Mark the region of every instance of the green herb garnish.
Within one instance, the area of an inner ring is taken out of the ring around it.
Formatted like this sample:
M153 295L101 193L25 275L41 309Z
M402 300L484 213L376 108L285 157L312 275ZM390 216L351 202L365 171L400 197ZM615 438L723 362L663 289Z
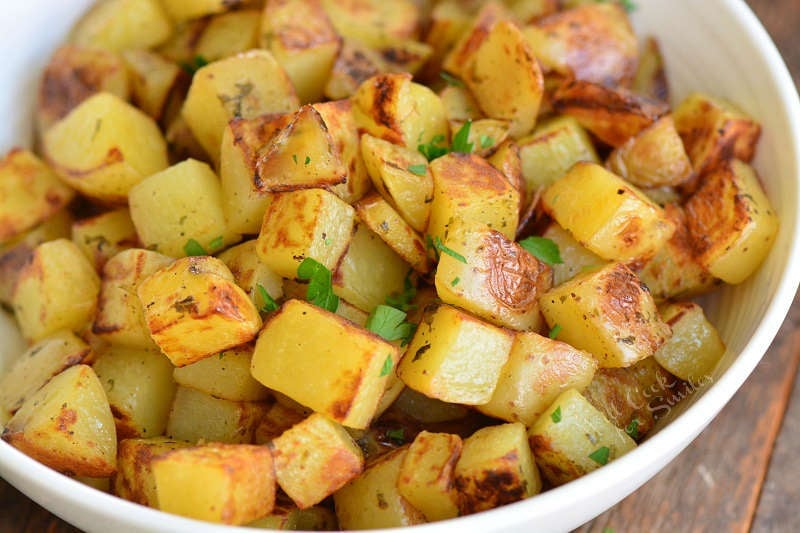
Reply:
M446 155L449 151L449 149L441 144L445 141L445 135L440 134L433 137L429 143L425 144L418 144L418 151L424 155L429 162L439 157Z
M449 86L460 87L464 87L464 82L452 75L444 71L440 71L440 77L445 81L446 81Z
M550 330L547 336L551 339L556 339L558 335L561 331L563 327L559 324L555 324Z
M544 237L531 236L519 241L519 245L533 256L549 265L559 264L563 263L558 246L554 241Z
M559 405L551 414L550 416L553 423L559 423L562 419L561 409Z
M380 336L388 341L402 340L403 346L409 343L416 329L415 325L405 321L406 313L400 310L390 306L381 304L374 309L367 319L365 327L370 331Z
M181 67L191 76L192 76L201 68L209 64L209 62L201 55L195 55L190 62L181 63Z
M186 243L183 248L184 252L187 256L202 256L207 255L206 251L203 247L196 239L190 238Z
M462 255L450 248L443 244L439 236L435 236L432 241L434 248L442 253L446 254L465 264L467 263L466 258Z
M380 377L386 376L390 373L393 366L393 362L391 354L389 354L385 360L382 367L380 374Z
M625 429L626 433L634 440L638 439L639 435L639 422L637 418L633 418L630 422Z
M587 456L592 460L601 465L606 465L609 459L610 449L606 446L602 446Z
M270 295L267 291L261 284L257 284L256 288L262 302L260 309L261 312L266 313L272 312L278 309L278 304Z
M386 437L395 442L399 444L405 443L404 428L398 428L396 429L391 429L386 431Z
M305 258L298 267L297 272L298 279L303 280L309 280L308 288L306 297L309 302L331 312L335 312L338 308L339 298L333 293L332 274L330 270L322 264L312 258Z
M402 293L394 293L387 297L386 300L387 305L406 312L417 307L411 303L416 296L417 292L416 288L412 281L411 277L413 271L409 269L404 280L404 287Z
M418 164L414 165L407 166L407 170L415 175L422 176L426 175L427 169L427 165L423 164Z
M456 286L460 281L460 277L455 277L451 282L451 286Z
M303 164L307 166L311 161L311 160L310 156L307 155L305 158L304 162L305 163Z
M480 146L482 149L486 149L492 146L494 142L493 138L485 134L480 136Z
M472 153L474 146L472 142L468 142L472 121L468 120L464 124L455 134L452 142L451 151L466 154Z
M224 245L224 240L223 236L220 235L212 240L209 244L209 249L213 251L215 251L221 249Z

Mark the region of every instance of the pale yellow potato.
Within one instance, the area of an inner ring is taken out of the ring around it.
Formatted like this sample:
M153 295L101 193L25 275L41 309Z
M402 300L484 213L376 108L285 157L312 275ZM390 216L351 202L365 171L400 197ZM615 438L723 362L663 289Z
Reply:
M160 510L196 519L232 525L242 525L269 514L274 507L276 487L271 454L267 447L242 444L221 444L214 443L203 446L177 449L167 452L152 460L151 467L156 490L157 504Z
M108 260L124 250L138 247L139 239L128 209L123 207L91 217L75 221L72 225L72 240L76 244L92 263L97 271L101 272Z
M244 0L162 0L165 9L172 20L178 22L198 18L209 15L225 12L232 8L244 3Z
M700 306L692 302L677 302L667 304L659 308L663 320L671 327L673 334L654 354L655 360L672 374L695 385L701 384L713 378L713 371L725 352L725 345L715 327L709 322Z
M197 39L194 48L194 57L202 57L206 62L211 62L221 59L259 47L258 42L261 19L261 12L257 9L243 9L216 14L210 17L202 29L202 33Z
M361 474L364 467L364 458L361 450L342 426L321 414L315 413L273 439L270 448L273 456L276 478L279 485L300 509L305 509L315 505Z
M172 25L159 0L108 0L95 3L91 10L85 13L73 28L69 38L70 42L82 46L96 47L116 51L138 48L148 48L164 42L172 33Z
M606 261L579 243L571 234L553 221L542 234L543 237L549 239L555 243L559 250L559 254L563 262L551 266L553 274L553 286L557 286L583 272L605 265Z
M390 39L388 42L381 46L378 50L386 65L386 70L394 72L407 72L416 75L427 62L433 53L432 47L426 43L414 40L396 39Z
M119 204L125 203L129 190L147 176L165 169L168 165L166 143L156 124L150 117L113 94L104 92L93 95L72 110L68 115L48 129L44 136L43 150L46 160L57 174L67 183L83 194L102 203Z
M420 21L419 9L415 2L408 0L322 0L322 4L337 33L345 37L358 40L373 48L379 48L392 40L407 40L417 37Z
M445 109L445 113L452 131L457 131L459 126L453 127L455 122L461 124L469 120L476 121L485 117L478 105L474 97L463 84L453 85L449 84L442 89L439 94Z
M166 427L167 419L176 388L172 375L173 367L169 360L157 350L148 350L110 346L99 354L98 358L93 364L93 368L103 386L113 413L118 438L151 437L162 435Z
M253 356L251 371L254 377L266 386L287 395L294 400L348 427L365 429L370 423L386 386L388 375L396 365L400 355L397 347L340 317L306 302L289 300L267 320L259 336Z
M175 366L184 366L252 340L261 328L261 320L257 309L247 294L234 283L232 274L221 260L207 256L182 258L152 274L139 284L137 293L143 305L145 321L153 339Z
M53 378L37 392L28 398L5 426L1 438L27 455L57 471L91 477L109 477L116 469L117 442L113 417L102 386L91 367L81 364L68 368Z
M231 271L237 284L246 291L257 308L263 311L268 304L262 293L262 288L274 300L280 299L283 295L283 280L260 260L256 251L256 240L250 240L230 248L218 255L219 259L223 261Z
M41 244L34 249L30 258L21 269L12 298L12 306L22 334L29 340L38 340L59 330L65 329L75 331L79 331L92 321L97 304L97 298L100 288L100 280L90 262L73 242L65 239L58 239Z
M151 466L152 460L167 452L181 448L191 446L188 442L172 440L165 437L154 437L146 439L124 439L119 442L118 447L117 470L113 478L113 493L118 496L127 500L158 509L158 503L154 478Z
M251 376L250 370L252 355L252 346L245 345L220 352L218 356L211 356L186 366L177 368L170 368L175 382L184 387L189 387L203 392L216 398L234 401L263 401L270 398L270 392Z
M152 51L140 49L127 50L122 53L127 70L131 88L131 101L139 108L155 120L163 124L168 123L178 112L176 102L180 99L188 84L186 75L179 65L166 59Z

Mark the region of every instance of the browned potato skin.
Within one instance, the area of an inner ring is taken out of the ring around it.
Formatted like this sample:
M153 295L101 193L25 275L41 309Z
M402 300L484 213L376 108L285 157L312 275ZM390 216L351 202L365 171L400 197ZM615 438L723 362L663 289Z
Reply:
M43 74L39 88L36 117L39 132L43 133L53 124L65 116L75 107L88 97L99 92L110 92L127 101L129 95L128 78L124 61L115 53L108 50L70 45L64 45L54 53Z
M490 164L502 173L515 189L519 192L520 198L520 219L528 204L526 193L526 186L523 174L519 146L511 140L506 140L501 143L487 159Z
M473 54L487 38L493 26L501 20L511 20L512 14L501 2L491 1L486 3L475 17L471 27L466 31L462 33L460 38L454 47L444 59L442 68L447 71L460 77L464 74L464 70L468 65Z
M597 371L592 381L582 393L592 405L605 415L608 420L621 429L626 429L633 420L637 420L636 441L640 440L653 428L654 422L653 412L649 407L650 399L634 374L631 366L627 368L604 368ZM633 438L632 431L628 434Z
M665 103L649 100L623 88L612 88L581 80L573 80L565 83L557 89L553 97L553 107L557 112L575 117L579 123L605 143L615 148L621 146L624 142L649 126L670 110Z
M332 68L331 74L324 89L325 96L331 99L338 99L347 98L354 94L359 86L369 78L387 70L387 66L380 54L359 41L345 38Z
M665 70L664 62L658 42L654 37L651 36L646 38L644 44L640 53L639 62L632 85L633 91L648 98L664 102L669 102L670 93Z
M151 507L157 507L157 501L151 467L153 459L172 450L190 446L187 442L173 440L162 437L148 439L124 439L119 442L118 449L118 469L113 481L113 494L133 502Z

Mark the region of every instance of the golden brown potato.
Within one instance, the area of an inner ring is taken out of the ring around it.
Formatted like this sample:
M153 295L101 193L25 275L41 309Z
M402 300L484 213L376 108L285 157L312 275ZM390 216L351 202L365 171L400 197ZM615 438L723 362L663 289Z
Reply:
M432 54L433 50L428 44L419 41L399 39L399 40L390 39L389 41L380 47L377 51L384 61L386 66L386 70L396 72L407 72L416 75Z
M431 82L439 76L442 63L447 54L458 41L460 37L468 28L471 21L471 14L463 1L457 0L443 0L438 2L432 7L428 29L425 34L425 42L432 47L432 54L420 75L421 79Z
M342 43L324 88L324 95L332 100L348 98L354 94L362 83L373 76L388 70L387 65L379 53L359 41L345 38Z
M579 243L569 232L565 230L555 222L551 222L542 234L542 236L554 242L558 248L560 256L563 262L551 265L553 276L553 286L557 286L581 273L604 265L606 261Z
M523 175L523 171L520 148L513 140L506 139L493 148L493 153L486 158L489 163L503 174L512 186L519 192L520 198L520 214L528 207L528 199L526 183Z
M181 386L190 387L220 399L235 401L263 401L270 398L270 392L251 376L250 369L252 354L252 345L245 345L223 351L217 356L211 356L186 366L177 368L169 368L175 380Z
M145 439L125 439L120 441L118 447L117 471L113 479L113 490L114 494L127 500L158 509L158 504L154 479L151 466L153 459L169 451L190 446L190 443L168 439L164 437L156 437Z
M639 61L634 79L631 87L633 91L646 97L655 100L666 102L670 101L670 94L666 76L664 61L658 42L654 37L650 36L645 39L644 44L640 51Z
M652 399L652 391L645 389L637 378L633 367L625 368L605 368L598 370L591 382L582 392L584 397L611 422L619 428L624 430L633 440L638 441L646 436L652 430L654 423L654 414L649 404Z
M450 27L454 31L458 27L464 28L458 33L457 40L444 58L442 64L442 69L458 77L464 76L470 64L474 50L482 45L487 39L492 29L498 22L512 20L512 14L502 2L492 1L484 4L468 25L463 22L462 13L452 8L443 8L444 13L440 13L443 17L441 28L442 33L436 37L442 39L440 46L451 40Z
M148 48L158 45L167 39L172 31L170 20L159 0L109 0L96 3L77 23L73 28L70 37L71 42L80 46L103 48L114 51L139 48Z
M219 259L225 263L231 271L237 284L249 294L251 300L262 312L269 307L268 298L264 297L263 291L266 291L267 295L274 300L280 299L283 295L282 279L262 262L257 255L255 239L233 247L218 255Z
M414 39L418 35L420 20L419 8L411 0L322 0L322 4L330 19L337 33L344 37L358 40L373 48L379 48L388 41Z
M208 23L202 27L202 32L196 40L193 58L202 58L202 62L211 62L251 50L258 47L258 40L261 18L261 12L257 9L243 9L216 14L204 20ZM190 27L193 21L189 21Z
M254 442L257 444L267 444L287 430L304 420L308 416L307 410L301 410L287 405L277 400L268 410L259 422L254 433ZM275 397L280 398L280 393L277 393Z
M161 124L168 124L177 115L179 110L178 103L183 97L189 85L189 78L180 66L151 51L138 49L128 50L122 53L126 65L131 87L131 100L139 108Z
M88 218L76 221L72 226L72 240L83 252L92 263L97 271L101 272L108 260L122 251L139 246L139 239L128 209L124 207Z

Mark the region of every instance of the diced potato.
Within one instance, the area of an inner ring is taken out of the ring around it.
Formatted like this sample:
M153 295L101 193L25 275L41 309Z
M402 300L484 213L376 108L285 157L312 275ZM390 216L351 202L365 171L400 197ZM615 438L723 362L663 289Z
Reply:
M654 396L652 391L644 388L638 380L632 367L625 368L603 368L598 371L589 385L582 392L583 396L612 423L625 431L633 440L639 440L647 435L654 425L654 414L649 403Z
M172 258L152 251L140 249L129 249L121 252L109 260L104 267L97 311L92 329L93 333L102 339L115 345L143 349L155 346L145 321L141 302L137 296L137 289L142 280L172 262Z
M518 141L522 166L522 173L525 181L528 198L532 198L541 187L547 187L559 179L578 161L599 162L595 149L588 135L581 125L572 117L560 116L541 123L531 135Z
M257 9L242 9L213 15L207 20L201 34L197 40L194 49L195 57L202 57L206 62L211 62L253 49L258 47L258 37L261 19L261 12Z
M193 253L189 244L193 239L206 253L214 253L235 239L226 229L220 183L212 169L205 163L189 159L148 177L132 188L129 195L130 214L139 236L145 247L173 257L182 257Z
M528 441L524 425L518 422L482 428L464 440L461 456L455 466L455 485L459 494L459 511L462 516L501 506L533 496L541 491L542 483Z
M537 297L551 288L552 274L549 266L534 257L501 233L482 225L462 224L452 224L443 245L445 250L452 250L455 254L441 252L435 276L435 282L437 293L443 302L462 308L496 325L517 330L538 330L543 324Z
M110 93L98 93L85 100L60 121L51 127L44 135L44 151L47 161L64 181L85 195L104 203L120 204L126 201L129 190L144 178L167 167L167 152L164 138L153 120L142 112Z
M779 223L778 218L763 190L754 169L742 161L732 160L719 165L714 171L704 177L702 185L690 198L685 205L687 223L697 260L705 268L714 276L728 283L735 284L742 282L755 271L767 255L777 234Z
M182 97L189 83L185 72L175 63L166 59L154 52L146 50L136 49L123 52L123 56L129 75L133 103L155 120L163 124L167 123L172 120L177 113L176 104L177 100Z
M476 407L482 413L510 422L521 422L530 427L560 393L569 388L581 391L591 382L598 365L592 354L574 348L568 344L530 332L521 332L516 335L511 350L508 361L504 366L491 400L487 403Z
M593 354L601 367L626 367L653 354L670 335L670 327L661 321L652 297L633 272L621 263L613 263L594 271L584 273L558 286L544 294L539 299L542 311L550 328L560 326L558 338L577 348Z
M348 427L363 428L369 425L386 386L386 382L400 355L397 348L371 332L366 331L344 319L306 302L290 299L266 322L257 342L252 362L251 372L255 378L269 388L276 390Z
M270 396L269 391L253 378L250 372L252 349L246 345L221 352L218 356L212 356L183 367L171 369L175 380L179 385L192 388L206 393L217 398L235 401L260 401L267 400Z
M184 366L232 347L240 345L253 339L261 328L261 320L257 309L246 293L234 283L233 276L223 262L213 257L203 256L182 258L152 274L138 285L137 293L144 309L144 317L153 339L175 366Z
M676 128L682 139L689 157L696 172L701 175L723 160L733 158L748 162L753 158L761 130L760 124L728 101L702 93L693 93L688 96L674 109L673 116Z
M291 112L298 108L298 99L287 75L269 52L264 50L252 50L210 64L199 69L195 74L182 110L183 117L199 143L217 164L220 158L220 148L225 125L234 118L252 118L262 114Z
M243 0L162 0L166 10L172 20L178 22L198 18L209 15L225 12L232 8L244 3Z
M318 102L322 97L324 85L331 71L341 45L341 38L336 32L319 0L274 0L267 2L262 17L260 47L271 51L292 82L302 103Z
M172 31L170 21L159 0L109 0L94 4L93 8L84 15L73 28L69 41L81 46L104 48L114 51L137 48L148 48L159 44L167 39Z
M124 63L118 54L101 48L76 46L67 44L56 50L45 69L39 86L36 116L38 130L41 135L57 121L65 117L73 108L92 95L101 92L108 92L114 94L123 100L127 100L129 95L129 81Z
M498 146L509 138L510 132L510 128L513 124L506 119L481 118L471 122L468 138L468 142L473 145L473 152L487 159L490 153L494 153ZM451 122L451 131L457 132L464 124L456 124Z
M664 215L664 211L636 188L597 164L582 162L574 165L567 174L546 189L542 197L544 209L579 242L594 253L607 260L628 261L636 259L649 259L668 241L675 231L675 224Z
M128 209L124 207L85 219L74 222L72 226L72 240L78 246L91 262L99 273L109 259L124 250L139 246L139 239Z
M637 186L647 187L678 186L692 177L692 166L684 149L683 142L678 134L672 116L668 115L661 118L614 150L609 156L606 165L611 171Z
M65 239L59 239L41 244L35 248L29 260L21 269L12 298L12 305L22 333L28 340L38 340L61 329L79 331L90 322L95 312L100 285L100 280L90 262L73 242Z
M512 20L513 15L502 2L493 1L484 3L468 25L461 20L462 13L458 13L451 9L447 9L448 13L444 14L444 22L441 36L445 42L449 40L449 26L465 26L459 34L457 40L442 61L442 69L459 77L463 76L471 65L474 50L482 45L487 39L492 29L498 22Z
M365 132L393 143L405 146L411 149L447 137L448 127L441 99L427 87L413 82L410 73L386 73L373 76L362 83L352 98L355 121L360 129Z
M519 146L513 141L506 139L491 149L494 152L486 158L491 165L502 173L512 186L519 192L520 200L520 204L519 209L521 214L528 206L527 186L524 178Z
M333 274L333 290L336 295L369 314L376 306L386 302L387 297L396 292L401 292L410 266L398 255L377 235L367 228L365 224L357 223L350 243Z
M110 347L104 351L93 365L94 370L103 386L114 416L118 438L143 437L159 436L164 433L170 408L176 388L172 375L173 367L169 360L158 351L116 347Z
M355 216L355 210L332 193L322 189L301 189L296 191L276 193L265 214L256 246L258 256L265 265L277 274L286 278L296 278L298 265L307 257L313 258L330 270L335 269L350 242Z
M231 271L237 284L246 291L257 308L263 309L267 303L262 293L262 288L272 298L276 300L283 296L282 279L259 260L256 250L256 240L251 240L230 248L217 257L224 262Z
M542 475L553 485L561 485L592 471L634 449L637 445L623 430L613 425L578 392L573 389L568 389L561 394L528 431L530 445Z
M247 524L246 527L274 530L313 531L339 531L335 513L329 508L322 506L315 506L305 509L299 509L295 506L276 501L276 505L271 514L263 518Z
M454 482L454 471L462 449L462 440L458 435L443 433L433 433L424 430L416 436L402 462L396 488L401 496L423 513L429 522L458 517L458 498Z
M468 154L450 153L433 161L429 168L433 178L434 188L427 234L433 238L446 239L448 227L457 220L474 223L482 223L499 232L509 239L514 239L519 218L520 193L503 175L485 160L476 155Z
M154 478L152 470L152 460L165 453L173 450L190 446L190 443L168 439L164 437L155 437L147 439L125 439L120 441L118 447L117 470L113 482L113 490L114 494L127 500L158 509L158 503Z
M0 160L0 243L5 243L24 232L45 221L69 203L75 192L59 180L52 170L27 149L14 148Z
M94 355L89 345L69 331L60 331L46 337L33 345L12 362L5 371L0 382L0 410L10 414L16 412L27 399L37 391L54 376L71 366L88 362Z
M266 444L278 437L284 432L302 421L308 416L305 412L276 401L263 416L255 430L254 437L255 444Z
M553 276L553 286L557 286L583 272L604 265L606 261L582 245L557 223L552 222L542 234L543 238L547 238L555 243L559 250L559 254L563 262L551 265Z
M169 413L165 430L165 434L171 438L191 442L201 441L246 444L253 442L255 429L269 408L268 404L260 402L247 402L222 399L189 387L178 386Z
M366 133L361 139L361 151L367 172L375 187L391 206L417 231L424 231L427 226L430 212L430 204L433 194L433 180L427 169L427 160L419 151L394 144Z
M386 244L406 262L410 264L415 270L423 274L430 272L432 265L428 256L425 243L422 238L391 206L383 197L376 193L372 193L362 199L354 206L359 218L372 232L381 237Z
M419 9L412 0L322 0L322 4L330 19L337 33L347 38L356 39L373 48L379 48L388 41L411 39L416 37L419 29L420 19Z
M315 505L361 474L364 466L362 452L344 428L323 415L315 413L273 440L270 447L273 457L277 482L299 508L304 509Z
M306 188L334 186L344 182L346 178L346 170L327 127L318 111L310 105L305 105L295 113L286 126L279 129L259 152L252 181L253 188L262 192L273 192L288 191Z
M387 70L387 66L379 53L358 40L344 38L340 49L324 87L324 95L332 100L348 98L354 94L362 83L371 77Z
M334 499L339 526L343 529L366 529L407 526L424 523L424 515L407 501L398 490L397 483L408 448L404 447L381 457L371 464L364 473L334 494Z
M509 356L513 340L513 333L484 322L448 305L442 305L429 317L419 324L417 331L397 369L397 374L409 387L428 396L449 402L471 405L485 404L490 401L500 376L501 371Z
M585 128L594 134L598 139L612 147L619 147L629 139L650 126L659 118L667 113L669 109L666 103L649 100L623 88L612 88L599 84L573 80L562 84L553 95L553 106L556 111L573 117Z
M167 452L152 460L151 465L156 491L158 508L163 511L205 521L237 525L244 524L269 514L273 509L276 491L272 457L267 447L250 445L210 444L205 446L179 449Z
M386 70L396 72L408 72L415 76L426 63L433 53L432 47L425 43L414 40L400 40L390 40L378 50L386 65Z
M655 360L672 374L695 385L711 378L716 365L725 353L725 346L716 329L706 318L702 308L693 302L678 302L667 304L659 309L663 320L672 328L673 334L654 354Z
M68 368L53 378L37 392L28 398L6 425L2 433L3 439L27 455L56 470L82 476L107 477L113 474L116 469L117 442L112 414L101 384L91 367L81 364Z
M664 61L658 42L654 37L650 36L645 39L644 45L640 49L639 61L634 79L632 85L632 89L637 93L649 98L665 102L669 102L669 89L666 76Z
M596 3L592 2L545 17L525 28L524 32L543 69L590 82L626 86L631 82L635 74L638 58L638 45L636 36L625 12L618 3Z

